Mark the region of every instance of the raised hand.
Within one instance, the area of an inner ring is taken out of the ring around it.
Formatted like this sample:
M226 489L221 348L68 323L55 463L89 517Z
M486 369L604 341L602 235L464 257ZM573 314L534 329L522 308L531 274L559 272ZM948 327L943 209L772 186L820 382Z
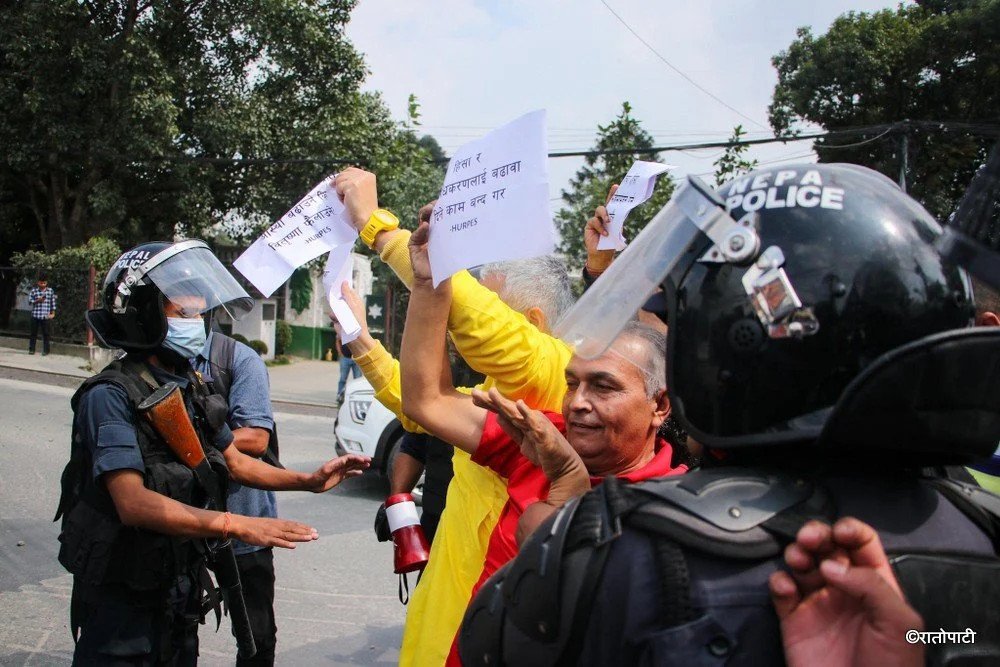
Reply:
M570 476L574 482L570 491L571 495L589 490L589 478L582 460L563 435L542 412L531 409L522 401L513 402L503 396L494 387L487 392L473 390L473 400L478 406L498 414L498 424L512 440L518 444L523 455L542 470L553 484Z
M338 174L333 180L338 195L346 207L351 224L360 232L364 228L372 214L378 208L377 191L377 180L375 174L355 167L349 167Z
M324 492L336 486L346 478L359 476L369 467L371 459L367 456L350 454L329 460L314 472L307 483L304 489L317 493Z
M418 224L425 222L429 223L437 200L434 200L422 206L418 211Z
M366 313L363 302L347 281L344 281L341 287L343 297L348 306L361 326L361 336L367 336L369 333L366 317ZM333 312L330 312L330 320L336 325L340 324Z
M843 665L923 665L923 645L908 643L905 638L908 630L921 630L923 625L921 617L906 603L876 532L870 526L852 518L843 518L832 527L815 521L807 523L799 532L795 542L786 548L785 559L792 573L776 572L770 579L771 597L781 624L786 661L792 667L799 665L838 666Z
M610 219L606 207L616 192L619 186L615 184L610 187L605 206L598 206L595 210L594 214L586 223L584 231L584 240L587 253L587 268L589 272L596 274L604 271L610 264L614 257L615 250L598 250L597 246L601 237L609 234Z
M318 532L313 528L305 524L284 519L249 517L233 514L231 518L232 523L231 534L242 542L263 547L279 547L291 549L295 549L295 543L312 541L318 539Z
M429 282L432 278L428 252L428 247L430 232L429 223L425 221L420 223L417 229L411 236L408 244L412 268L415 280L420 281Z

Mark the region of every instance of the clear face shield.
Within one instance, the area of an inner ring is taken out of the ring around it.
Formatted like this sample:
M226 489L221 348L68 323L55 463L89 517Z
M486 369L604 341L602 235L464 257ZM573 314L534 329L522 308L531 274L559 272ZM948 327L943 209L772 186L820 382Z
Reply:
M723 203L711 187L697 177L689 176L686 182L622 253L555 326L554 334L570 346L578 357L594 360L606 353L626 325L694 245L703 242L703 233L715 242L705 261L747 264L756 258L759 250L759 239L750 222L739 223L727 214ZM641 371L649 373L648 361L643 358L629 358ZM618 355L624 354L628 347L619 345L612 351Z
M194 317L217 308L222 308L235 320L242 318L253 306L253 300L219 261L203 241L191 240L177 243L162 251L132 270L120 285L111 310L124 309L131 287L144 278L153 283L167 299L182 307L184 317Z

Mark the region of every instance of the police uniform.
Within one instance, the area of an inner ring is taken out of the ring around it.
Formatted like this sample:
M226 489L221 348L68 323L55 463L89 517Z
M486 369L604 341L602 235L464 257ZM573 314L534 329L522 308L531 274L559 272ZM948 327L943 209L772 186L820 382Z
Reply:
M75 416L70 460L62 476L62 495L55 519L63 519L58 560L75 576L70 614L75 646L74 664L193 665L197 660L197 625L213 605L219 618L218 598L206 568L206 546L203 541L176 537L122 524L103 475L124 469L141 473L145 488L190 506L203 507L210 501L221 511L228 474L222 452L234 439L218 408L201 386L190 387L188 378L171 374L163 368L184 369L193 376L187 361L194 331L204 336L200 314L221 307L236 319L252 307L253 301L201 240L175 242L145 243L121 255L106 275L102 288L102 307L89 310L85 318L101 346L126 351L127 355L84 382L71 401ZM183 388L185 405L209 465L193 470L178 459L150 422L139 416L139 406L163 384L170 381ZM225 554L215 564L217 575L229 592L235 588L235 564ZM167 318L165 304L168 299L180 310L178 318ZM229 595L232 616L243 610L238 596ZM237 642L249 652L250 643L243 633ZM146 360L155 355L160 363L152 365Z
M854 165L794 165L751 172L714 191L693 177L565 317L560 333L582 355L602 353L651 288L662 283L668 312L667 383L674 415L688 433L707 448L706 466L687 475L622 488L609 483L568 505L530 537L517 557L486 584L465 615L459 647L465 664L783 664L780 627L769 597L768 577L782 565L782 552L807 520L855 516L876 528L904 593L930 630L976 631L976 642L928 646L929 663L996 664L999 658L1000 498L949 476L950 467L990 456L1000 435L1000 334L972 326L973 308L967 275L943 260L934 245L942 230L927 212L882 175Z
M59 513L65 512L59 560L75 576L70 615L74 638L79 634L74 656L74 664L184 665L197 663L197 626L204 618L202 595L208 584L204 554L195 541L164 536L142 529L122 525L101 476L119 470L133 470L143 475L146 487L186 504L198 505L205 499L190 469L179 462L156 432L138 417L137 406L153 389L138 375L143 369L158 383L175 382L186 390L188 380L140 362L114 362L100 374L86 381L74 396L73 457L63 477L64 490ZM224 460L219 451L210 447L207 452L222 483L226 480ZM226 430L215 443L227 446L233 435Z

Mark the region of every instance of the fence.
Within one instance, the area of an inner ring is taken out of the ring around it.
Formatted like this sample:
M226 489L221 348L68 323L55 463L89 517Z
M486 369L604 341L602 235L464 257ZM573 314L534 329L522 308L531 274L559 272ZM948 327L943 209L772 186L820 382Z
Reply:
M90 332L85 323L84 316L87 309L93 307L99 291L93 269L51 269L0 267L0 335L27 337L30 329L31 315L28 293L36 284L39 275L44 273L57 298L56 316L50 323L50 333L52 340L65 343L86 344L92 341Z

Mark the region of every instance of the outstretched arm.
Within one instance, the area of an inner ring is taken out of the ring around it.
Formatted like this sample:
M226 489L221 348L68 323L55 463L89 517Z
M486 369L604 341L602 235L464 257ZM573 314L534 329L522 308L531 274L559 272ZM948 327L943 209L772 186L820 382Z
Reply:
M300 490L318 493L327 491L347 478L361 475L370 465L370 457L350 454L329 460L312 473L306 473L274 467L240 451L234 446L226 448L223 452L231 477L244 485L267 490Z
M452 384L446 346L447 315L451 299L451 282L447 279L436 289L432 286L427 248L429 225L423 222L410 241L411 260L415 276L407 313L400 358L403 413L443 440L472 454L481 440L487 410L474 405L470 398L458 392Z
M314 540L319 536L314 529L304 524L281 519L255 518L192 507L160 494L145 487L141 473L131 469L122 469L104 473L103 480L124 525L147 529L168 535L197 538L224 538L231 536L248 543L260 546L276 546L294 549L294 543Z

